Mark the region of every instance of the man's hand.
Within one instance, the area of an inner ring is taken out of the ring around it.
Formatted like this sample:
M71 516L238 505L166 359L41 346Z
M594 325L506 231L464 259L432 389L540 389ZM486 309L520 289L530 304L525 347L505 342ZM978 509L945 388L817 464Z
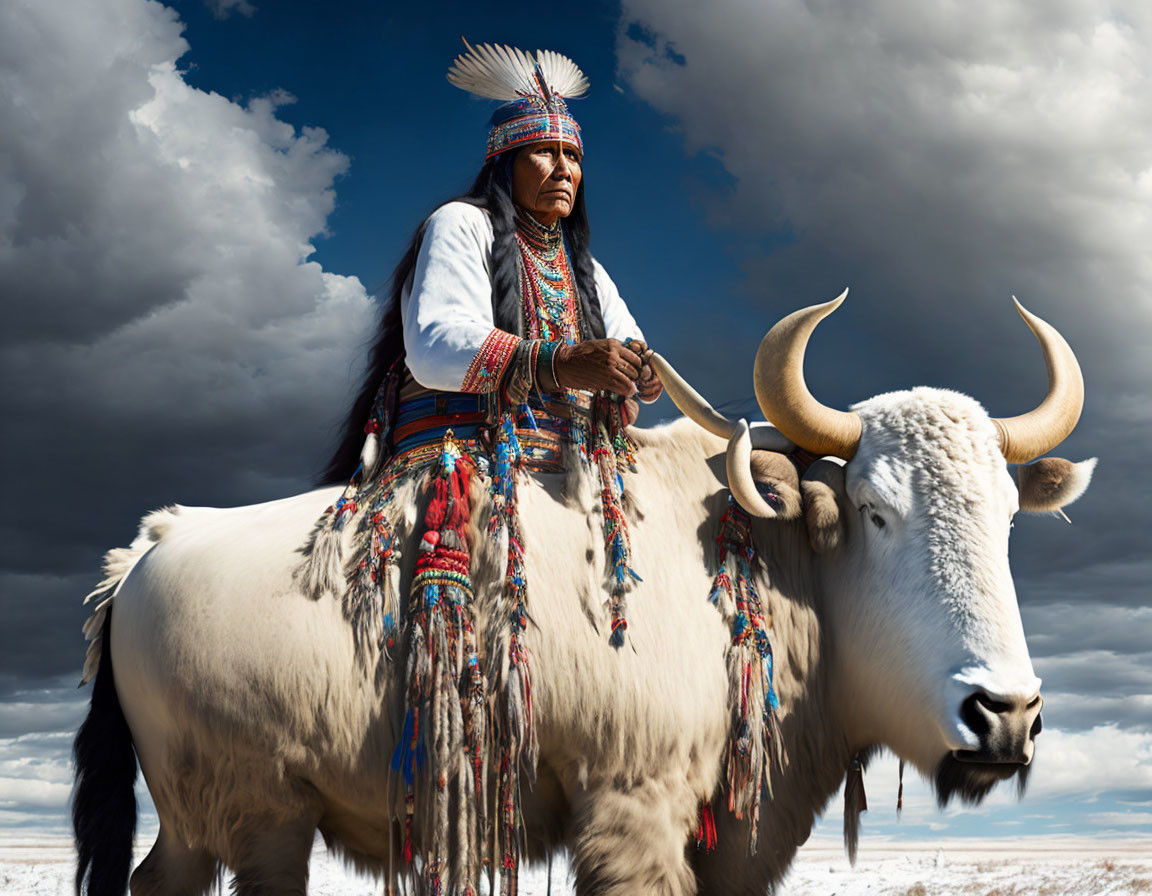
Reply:
M628 347L641 356L641 368L637 383L639 397L646 402L655 401L659 396L663 388L662 384L650 362L653 352L642 339L634 339L629 342Z
M557 349L554 359L555 374L559 385L564 388L594 391L606 390L629 398L637 391L636 386L643 364L641 356L633 349L644 344L633 341L631 349L616 339L587 340L570 346L565 344Z

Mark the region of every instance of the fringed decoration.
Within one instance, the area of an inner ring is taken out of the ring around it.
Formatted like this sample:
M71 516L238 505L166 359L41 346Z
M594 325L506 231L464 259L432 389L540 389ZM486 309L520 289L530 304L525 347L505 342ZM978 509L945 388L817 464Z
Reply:
M713 811L710 802L702 802L700 808L700 817L695 838L698 850L705 852L712 852L718 843Z
M381 442L388 445L394 420L398 391L399 375L402 369L402 358L395 362L381 384L374 399L371 414L364 427L366 436L360 462L338 500L326 509L314 526L310 539L304 550L304 560L295 573L306 593L318 600L326 594L341 594L344 581L343 531L347 520L358 512L363 493L369 485L384 453ZM363 610L363 600L352 600L358 610ZM363 630L357 633L358 642L367 635ZM356 624L354 615L348 619ZM345 601L346 611L350 605Z
M399 555L394 531L388 513L394 496L390 481L377 489L359 523L358 549L354 557L343 602L344 615L351 622L358 654L366 658L374 647L381 647L386 658L391 656L395 646L399 620Z
M470 519L469 488L474 465L449 432L443 440L441 461L430 471L430 492L423 534L408 603L406 705L404 728L391 763L405 783L405 831L403 853L406 864L413 858L413 826L418 813L421 826L424 886L429 892L440 893L446 878L458 885L479 884L480 858L476 845L481 841L484 822L483 813L484 747L487 741L483 676L480 672L472 614L472 589L466 528ZM431 768L426 776L417 774L427 762Z
M527 587L524 568L524 553L518 513L517 478L523 467L523 458L516 434L514 413L507 413L501 418L492 464L493 511L489 529L494 534L502 528L506 531L508 547L502 598L510 610L506 676L502 693L498 737L500 756L498 769L499 829L501 864L501 891L504 896L516 896L522 832L520 773L522 768L534 779L538 750L532 707L529 657L521 639L527 624Z
M901 818L903 806L904 782L903 782L905 763L903 759L899 760L898 785L897 812L897 819Z
M844 840L847 853L851 864L855 865L857 853L859 833L860 815L868 809L863 779L863 765L859 755L853 757L847 772L844 787Z
M597 399L591 456L600 479L602 520L605 540L606 559L609 565L611 628L610 643L615 649L623 646L627 629L626 606L626 595L641 578L631 567L631 551L627 522L623 508L623 491L622 469L636 470L632 444L627 437L619 403L601 396Z
M770 746L779 744L775 715L779 704L773 685L773 657L768 633L772 616L763 612L753 576L756 559L748 515L730 498L728 509L721 518L717 538L720 562L708 597L731 621L731 649L729 653L729 668L738 691L733 731L729 741L726 772L729 810L738 818L749 818L749 851L754 853L757 845L760 803L763 792L771 789Z

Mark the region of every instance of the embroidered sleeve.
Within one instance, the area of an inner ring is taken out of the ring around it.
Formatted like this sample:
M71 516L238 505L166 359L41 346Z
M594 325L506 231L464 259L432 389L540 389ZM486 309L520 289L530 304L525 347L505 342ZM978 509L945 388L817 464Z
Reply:
M434 212L426 223L410 284L406 284L401 296L401 311L407 365L414 379L426 388L453 392L480 374L490 350L495 325L492 312L492 287L488 268L492 236L486 212L466 204L452 201ZM502 355L488 357L489 365L499 366ZM495 387L476 385L474 389Z
M491 392L499 387L517 346L523 341L518 337L498 329L492 329L471 361L459 390L463 392Z

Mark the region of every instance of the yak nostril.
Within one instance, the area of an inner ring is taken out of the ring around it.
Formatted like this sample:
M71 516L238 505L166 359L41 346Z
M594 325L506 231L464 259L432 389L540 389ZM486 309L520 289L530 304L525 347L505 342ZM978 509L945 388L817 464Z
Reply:
M1043 726L1042 723L1042 716L1038 714L1035 719L1030 730L1030 736L1033 740L1041 731Z
M964 700L961 709L961 718L972 733L983 742L990 731L990 719L988 703L988 698L982 694L973 694Z
M995 714L1002 714L1010 712L1012 708L1011 704L1007 702L995 700L986 694L982 692L973 695L974 699L990 713Z
M1042 699L1040 695L1036 695L1027 705L1025 709L1030 710L1039 706L1042 704Z

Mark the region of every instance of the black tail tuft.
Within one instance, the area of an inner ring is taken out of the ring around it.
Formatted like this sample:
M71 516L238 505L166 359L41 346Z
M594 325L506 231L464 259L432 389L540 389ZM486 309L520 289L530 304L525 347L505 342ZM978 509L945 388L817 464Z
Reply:
M137 811L134 789L137 765L131 734L119 703L113 680L110 639L112 612L109 606L102 633L102 649L97 673L95 677L89 714L77 733L73 748L75 779L72 803L72 816L78 856L75 891L79 896L86 891L89 896L122 896L127 889L132 857Z

